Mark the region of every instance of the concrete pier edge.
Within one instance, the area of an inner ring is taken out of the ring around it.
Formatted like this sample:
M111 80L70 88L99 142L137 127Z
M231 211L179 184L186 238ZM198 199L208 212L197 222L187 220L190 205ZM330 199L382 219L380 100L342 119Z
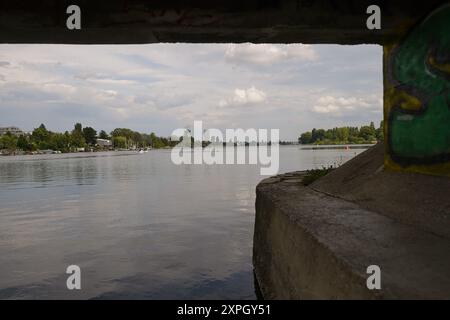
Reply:
M450 201L449 197L435 201L433 195L438 198L450 190L450 178L391 172L382 169L383 145L378 145L366 151L326 176L305 187L301 182L303 171L280 175L263 180L257 187L256 212L253 259L256 277L265 299L446 299L450 298L450 244L449 229ZM369 290L365 282L370 275L366 273L368 265L378 265L381 269L381 290ZM424 181L445 189L419 194ZM397 183L393 185L380 185L379 178L396 179ZM395 198L397 207L384 203Z

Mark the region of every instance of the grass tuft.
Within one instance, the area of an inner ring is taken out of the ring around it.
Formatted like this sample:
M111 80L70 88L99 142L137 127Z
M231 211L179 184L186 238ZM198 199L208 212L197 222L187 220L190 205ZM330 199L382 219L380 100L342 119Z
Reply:
M305 175L303 176L302 180L302 184L306 186L309 185L318 179L326 175L330 172L335 169L332 165L328 167L322 167L322 169L317 169L307 170Z

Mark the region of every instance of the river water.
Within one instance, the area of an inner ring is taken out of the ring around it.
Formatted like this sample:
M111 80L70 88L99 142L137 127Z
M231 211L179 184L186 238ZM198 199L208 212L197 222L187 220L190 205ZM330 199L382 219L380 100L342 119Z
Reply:
M106 153L34 156L0 157L0 299L255 299L252 259L252 245L254 218L255 187L262 178L258 165L176 165L171 162L170 150L153 150L144 154L131 154L116 152ZM342 164L363 150L303 150L298 146L280 146L280 173ZM68 290L66 286L66 267L77 264L81 269L81 290Z

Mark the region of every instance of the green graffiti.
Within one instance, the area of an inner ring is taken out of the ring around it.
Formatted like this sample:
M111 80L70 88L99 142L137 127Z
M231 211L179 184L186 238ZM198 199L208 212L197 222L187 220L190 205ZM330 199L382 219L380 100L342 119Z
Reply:
M440 163L450 161L450 5L446 5L430 15L409 34L397 49L392 50L390 58L390 68L389 73L395 89L386 96L393 102L388 116L389 126L388 141L392 158L398 162L408 164L419 163ZM414 105L413 101L420 101ZM398 99L401 94L402 98Z

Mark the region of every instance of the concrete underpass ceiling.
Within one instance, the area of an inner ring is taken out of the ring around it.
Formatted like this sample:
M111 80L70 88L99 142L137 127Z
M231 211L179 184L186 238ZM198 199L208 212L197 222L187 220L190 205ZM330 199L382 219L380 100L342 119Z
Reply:
M348 44L375 43L382 44L397 40L412 26L445 1L429 0L416 3L403 0L378 1L369 0L209 0L174 1L168 0L120 0L98 1L90 0L74 1L58 0L30 1L4 0L0 2L0 43L61 43L84 44L117 44L175 42L210 43L228 42L279 43L325 43ZM67 30L66 25L66 8L72 4L80 5L82 15L82 30ZM382 15L382 30L370 30L366 29L367 7L372 4L380 5Z

